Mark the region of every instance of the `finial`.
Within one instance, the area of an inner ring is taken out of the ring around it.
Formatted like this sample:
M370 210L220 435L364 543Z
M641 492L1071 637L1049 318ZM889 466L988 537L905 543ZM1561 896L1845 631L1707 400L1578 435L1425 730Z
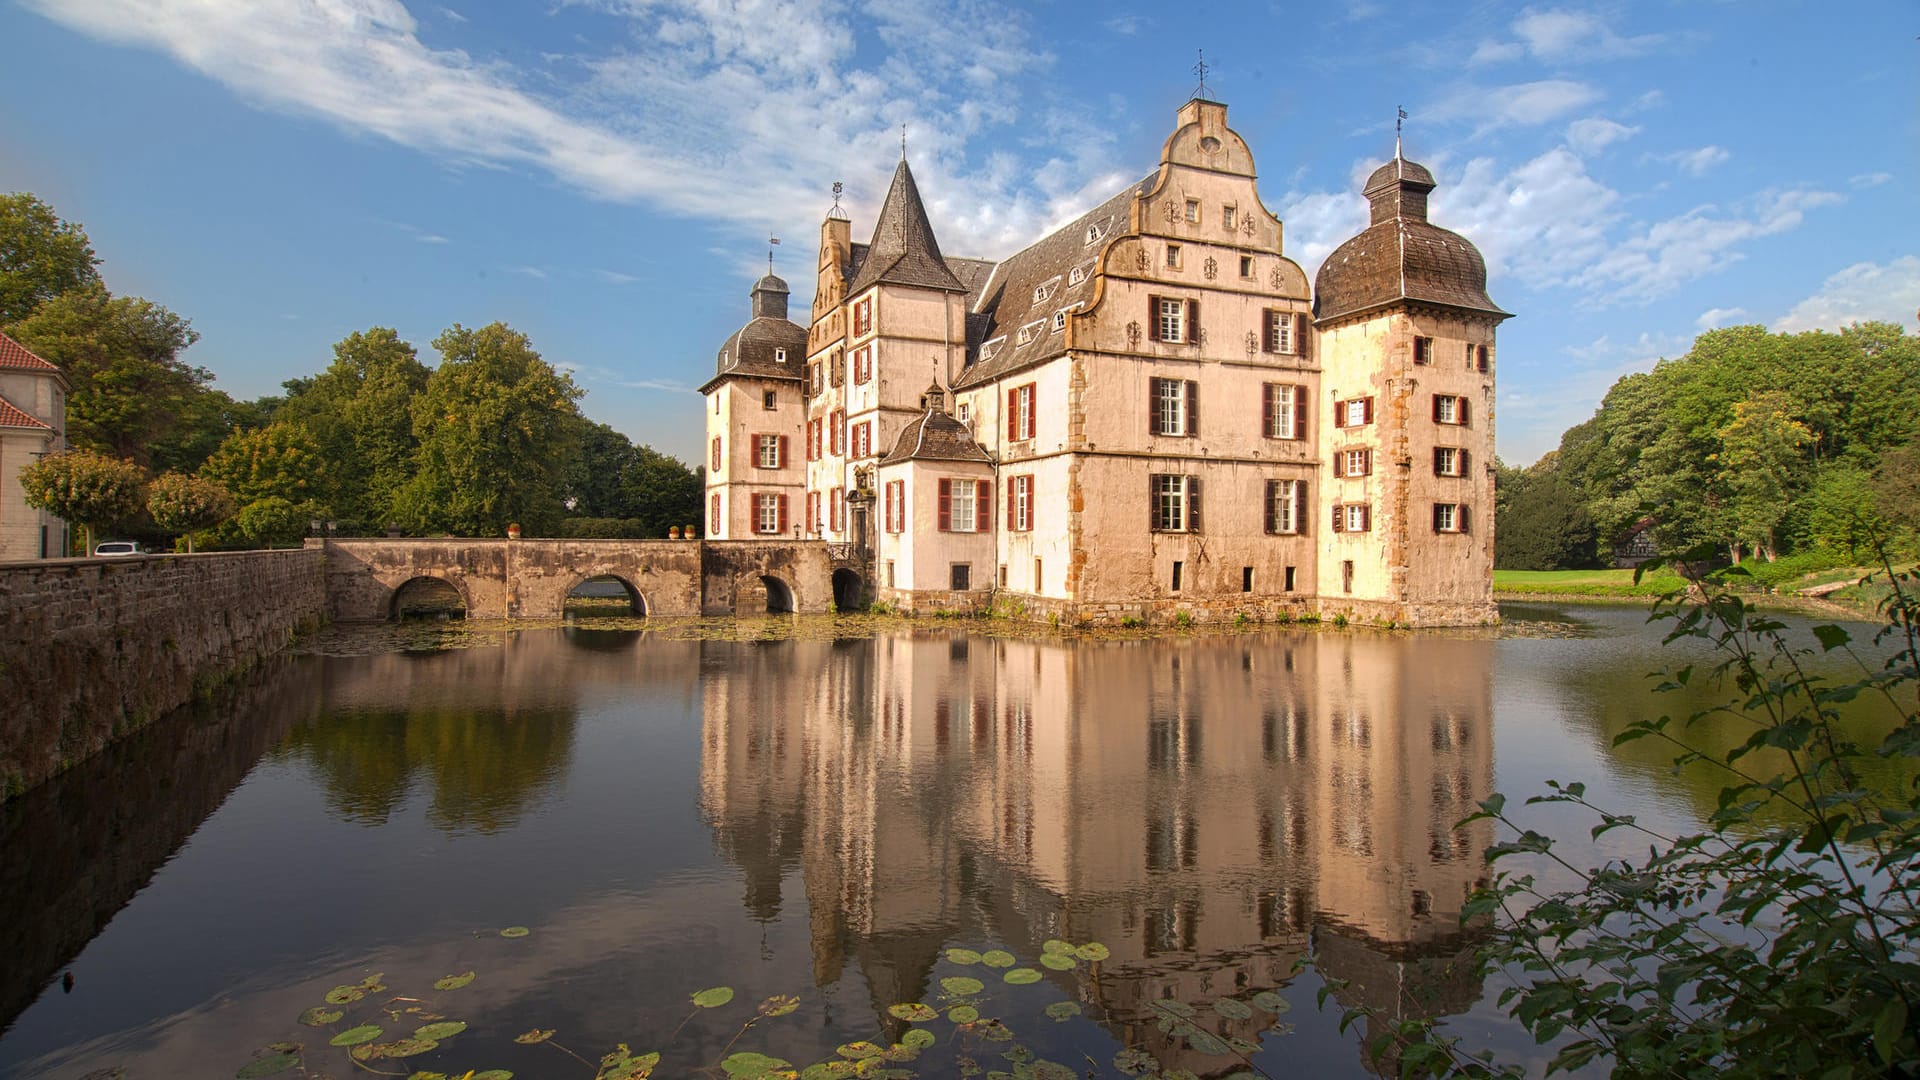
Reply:
M1395 158L1399 161L1402 157L1402 124L1409 116L1402 105L1397 108L1396 129L1396 139Z
M768 271L770 277L774 274L774 264L772 247L777 246L782 242L777 238L770 238L769 242L768 263L769 270Z
M841 181L836 180L832 185L833 203L833 209L839 209L844 186Z
M903 123L901 126L901 160L905 163L907 155L907 125Z
M1206 81L1206 74L1212 69L1204 62L1204 50L1198 50L1199 62L1191 69L1198 77L1199 81L1194 96L1198 98L1207 98L1209 93Z

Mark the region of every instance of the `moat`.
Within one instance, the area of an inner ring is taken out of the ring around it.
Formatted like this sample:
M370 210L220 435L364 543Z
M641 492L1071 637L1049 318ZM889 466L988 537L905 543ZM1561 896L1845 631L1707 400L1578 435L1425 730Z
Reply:
M858 1058L900 1044L890 1068L932 1077L1023 1067L1022 1075L1136 1075L1151 1057L1170 1075L1368 1075L1362 1031L1338 1032L1341 1006L1447 1018L1451 1030L1537 1069L1544 1056L1492 1003L1502 984L1473 974L1460 903L1482 877L1486 827L1454 828L1492 790L1533 795L1548 778L1584 780L1594 800L1652 823L1696 823L1715 805L1711 781L1674 773L1657 748L1610 741L1633 718L1704 705L1654 695L1643 673L1685 661L1638 608L1507 604L1504 629L1419 634L1274 628L1214 636L1037 640L1000 635L976 621L887 623L825 617L609 630L590 623L492 633L455 626L321 639L213 712L162 722L0 809L0 1077L414 1075L641 1076L640 1054L663 1052L654 1076L757 1075L744 1052L788 1061L805 1076L854 1075ZM1328 978L1341 983L1323 1010L1315 996Z

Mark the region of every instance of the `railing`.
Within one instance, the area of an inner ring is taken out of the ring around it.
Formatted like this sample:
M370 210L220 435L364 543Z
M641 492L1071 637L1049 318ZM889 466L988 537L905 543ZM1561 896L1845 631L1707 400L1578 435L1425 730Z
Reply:
M835 565L863 566L871 560L872 552L869 547L848 541L847 543L828 543L827 547L830 559Z

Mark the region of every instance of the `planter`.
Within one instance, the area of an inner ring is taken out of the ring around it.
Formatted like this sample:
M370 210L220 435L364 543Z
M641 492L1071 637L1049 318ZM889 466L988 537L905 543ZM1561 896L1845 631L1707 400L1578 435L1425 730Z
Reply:
M510 540L516 540L520 539L522 530L520 524L514 523L507 526L507 538Z
M681 538L681 530L679 526L671 526L669 532L669 539L674 539L676 540Z

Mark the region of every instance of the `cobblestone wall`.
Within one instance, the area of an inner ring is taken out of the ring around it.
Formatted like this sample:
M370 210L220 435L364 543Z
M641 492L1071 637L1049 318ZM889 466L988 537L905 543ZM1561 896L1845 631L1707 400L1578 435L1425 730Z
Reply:
M0 798L28 789L281 649L298 630L321 622L326 609L324 557L317 549L0 564L0 778Z

